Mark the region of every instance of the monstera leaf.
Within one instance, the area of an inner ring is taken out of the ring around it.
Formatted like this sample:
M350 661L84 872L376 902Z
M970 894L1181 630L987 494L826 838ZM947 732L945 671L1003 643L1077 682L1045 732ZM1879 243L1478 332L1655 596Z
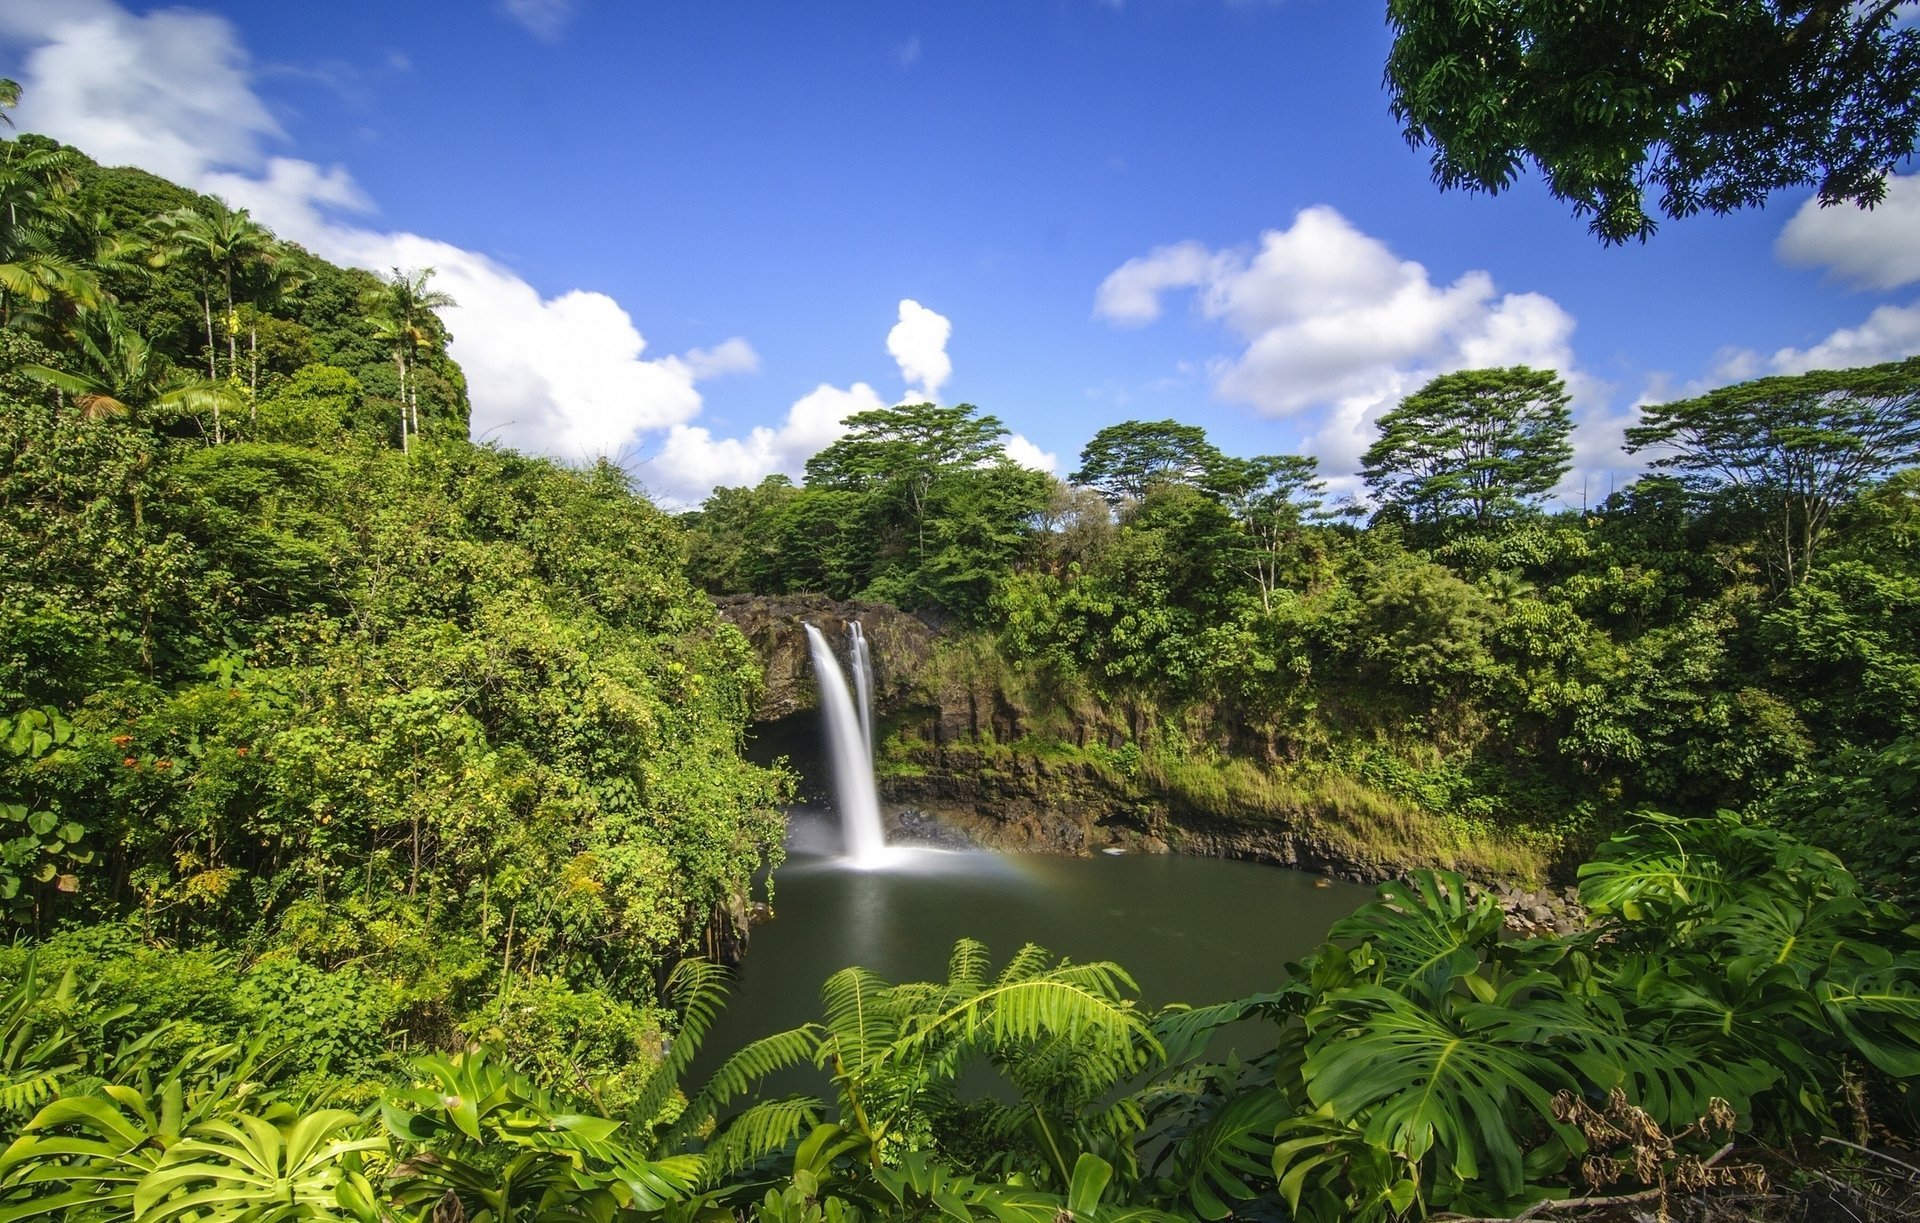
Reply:
M1255 1182L1271 1181L1275 1131L1294 1111L1291 1102L1277 1089L1250 1091L1227 1099L1214 1115L1182 1140L1177 1147L1168 1187L1203 1220L1220 1220L1233 1213L1233 1203L1251 1200L1259 1193Z
M1377 980L1382 984L1402 988L1430 1001L1450 989L1453 981L1473 971L1499 935L1505 919L1489 894L1470 901L1464 879L1455 873L1423 870L1410 873L1406 880L1381 884L1378 899L1332 927L1330 938L1367 941L1382 960Z
M1639 827L1602 845L1594 860L1581 866L1577 871L1581 902L1597 915L1617 915L1629 921L1672 925L1703 915L1732 898L1734 885L1724 864L1689 826L1690 822L1652 816Z
M1799 898L1747 889L1737 899L1719 908L1696 932L1696 937L1724 940L1724 946L1734 953L1726 965L1729 974L1743 978L1776 966L1786 968L1801 986L1807 986L1845 944L1855 943L1860 954L1886 955L1856 935L1865 933L1862 920L1867 908L1857 897Z
M1866 973L1847 981L1823 980L1816 991L1821 1007L1836 1031L1875 1066L1888 1074L1903 1077L1920 1076L1920 985L1916 985L1911 965Z
M1577 1132L1553 1118L1553 1091L1577 1086L1562 1065L1533 1046L1536 1025L1526 1019L1516 996L1485 1002L1454 999L1438 1014L1383 986L1357 986L1329 999L1324 1010L1307 1017L1313 1033L1303 1072L1308 1097L1337 1121L1352 1122L1368 1141L1418 1163L1435 1153L1453 1178L1467 1182L1488 1174L1506 1197L1517 1197L1525 1184L1522 1138L1542 1129L1571 1151L1582 1143Z

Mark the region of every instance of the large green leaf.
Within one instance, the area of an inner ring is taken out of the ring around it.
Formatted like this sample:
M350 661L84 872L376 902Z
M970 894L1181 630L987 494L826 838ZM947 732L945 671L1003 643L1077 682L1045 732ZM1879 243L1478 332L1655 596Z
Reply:
M1466 1182L1490 1173L1503 1195L1517 1196L1523 1188L1523 1141L1539 1130L1573 1150L1580 1144L1579 1134L1553 1117L1552 1093L1576 1085L1568 1071L1532 1045L1534 1026L1517 1014L1511 1000L1493 1003L1457 1002L1445 1015L1435 1014L1385 986L1358 986L1328 1001L1328 1013L1308 1019L1315 1032L1304 1068L1305 1087L1313 1103L1329 1107L1334 1120L1355 1122L1367 1140L1419 1161L1437 1151L1451 1175Z
M1405 880L1380 884L1377 899L1332 927L1330 938L1367 941L1384 962L1379 970L1381 982L1406 989L1430 1000L1446 992L1457 979L1474 970L1503 927L1504 917L1490 894L1469 900L1466 881L1454 872L1412 871Z
M1920 1076L1920 985L1916 985L1911 965L1868 973L1846 981L1824 980L1815 989L1822 1009L1836 1030L1863 1056L1885 1073L1905 1078Z

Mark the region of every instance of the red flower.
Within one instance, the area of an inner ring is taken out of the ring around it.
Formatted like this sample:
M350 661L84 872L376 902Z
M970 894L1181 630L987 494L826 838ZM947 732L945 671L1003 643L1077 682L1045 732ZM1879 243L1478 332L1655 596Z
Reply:
M128 757L123 760L123 766L131 768L137 767L137 759L133 757Z
M125 734L113 737L112 741L114 745L123 747L132 741L133 736Z
M240 746L235 749L236 756L243 757L248 755L249 749L247 746Z
M165 769L172 768L172 761L163 759L155 762L156 769Z

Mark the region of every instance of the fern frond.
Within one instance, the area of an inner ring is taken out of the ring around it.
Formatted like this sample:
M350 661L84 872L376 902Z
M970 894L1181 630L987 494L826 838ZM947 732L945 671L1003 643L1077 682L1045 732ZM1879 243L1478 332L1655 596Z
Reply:
M990 969L989 952L985 944L969 938L962 938L956 942L949 962L948 975L948 989L972 995L984 987L987 973Z
M877 1065L899 1032L898 1020L887 1003L888 982L871 971L857 967L840 970L821 987L827 1033L817 1052L820 1063L836 1056L847 1071L861 1077Z
M811 1061L818 1051L821 1039L819 1029L809 1024L751 1042L734 1053L715 1070L669 1131L664 1145L669 1148L696 1131L734 1099L749 1092L768 1076L780 1070Z
M996 985L1004 985L1029 978L1045 970L1052 958L1051 953L1039 945L1030 943L1023 946L1014 956L996 980Z
M709 1143L704 1154L708 1184L790 1146L804 1133L819 1123L822 1111L819 1101L806 1097L795 1096L759 1103L730 1119Z

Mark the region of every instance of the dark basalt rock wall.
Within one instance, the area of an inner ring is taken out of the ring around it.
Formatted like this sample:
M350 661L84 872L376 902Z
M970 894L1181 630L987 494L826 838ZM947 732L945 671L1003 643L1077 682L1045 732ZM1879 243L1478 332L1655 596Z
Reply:
M1392 879L1414 864L1367 856L1320 838L1306 821L1291 824L1283 818L1233 819L1193 810L1136 782L1082 760L1057 760L1012 748L1029 730L1021 711L990 683L942 682L931 663L941 636L940 625L890 606L809 596L732 596L716 600L722 614L748 637L765 667L766 688L754 715L764 724L816 707L815 683L802 624L816 624L841 648L849 620L860 619L872 654L877 712L883 722L922 744L910 754L910 765L881 777L882 796L894 832L913 839L1023 852L1087 854L1111 848L1131 852L1178 852L1270 863L1364 883ZM1092 712L1072 726L1074 746L1115 748L1139 738L1152 720L1152 711L1124 701ZM1488 879L1514 929L1550 929L1568 924L1569 898L1561 892L1524 892Z
M753 716L757 722L774 721L817 706L817 696L803 624L811 623L823 630L838 649L844 651L847 623L859 619L869 646L875 682L875 703L882 715L900 706L916 692L916 677L930 658L939 632L933 623L885 604L832 600L824 596L798 595L790 596L725 596L714 600L722 616L745 635L763 664L766 686Z

